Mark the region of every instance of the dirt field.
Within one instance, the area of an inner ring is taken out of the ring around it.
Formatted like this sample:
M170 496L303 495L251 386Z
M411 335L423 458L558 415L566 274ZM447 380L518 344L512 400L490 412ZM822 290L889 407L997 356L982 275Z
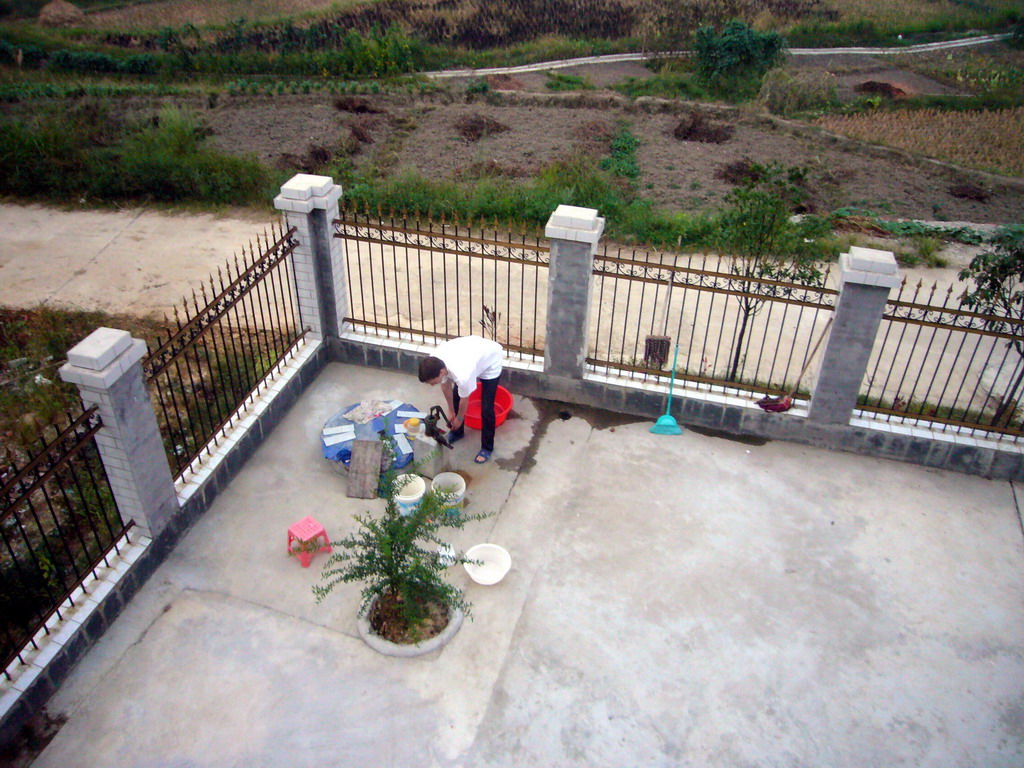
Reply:
M870 209L886 217L1002 224L1019 220L1024 207L1024 181L964 169L834 135L800 123L773 118L751 106L742 109L640 100L633 103L606 87L627 77L650 77L652 71L632 62L560 70L586 77L596 89L569 93L550 93L544 72L519 74L495 81L500 93L470 97L463 92L466 81L449 83L451 91L430 96L365 96L361 113L339 108L331 95L221 96L212 107L207 99L136 99L112 102L114 107L136 115L151 115L169 101L196 111L211 132L211 144L229 153L253 154L269 166L286 171L322 172L325 160L340 146L348 145L356 169L373 168L376 174L415 170L432 179L460 179L470 166L484 165L520 180L570 150L582 137L603 125L611 132L626 124L640 140L638 194L660 207L680 212L716 208L732 186L720 177L725 166L745 159L808 167L813 210L827 212L846 205ZM792 58L790 66L823 68L836 74L842 94L867 80L888 82L918 94L950 92L950 86L910 70L894 68L890 58L847 56ZM700 110L711 122L733 128L732 137L720 144L677 140L673 129L694 110ZM455 123L471 116L487 117L508 129L473 142L461 137ZM952 187L976 187L990 194L985 202L952 196ZM0 115L17 116L34 111L33 105L1 105Z
M639 138L639 194L670 210L698 210L716 206L732 186L717 176L725 165L742 159L808 166L815 207L823 212L843 206L868 207L889 217L1001 223L1017 220L1024 209L1024 181L955 168L838 137L794 123L728 110L712 120L736 126L732 138L720 145L676 140L671 134L681 118L676 114L644 111L613 95L592 92L564 96L512 95L499 104L459 103L379 97L367 99L380 114L353 114L336 110L329 96L240 97L224 99L212 110L198 100L194 103L213 132L212 142L228 152L253 152L268 164L280 166L318 146L333 147L359 123L374 143L362 143L353 160L358 168L379 160L382 150L398 150L397 170L414 169L431 178L453 178L474 162L493 161L502 167L527 174L569 150L580 128L594 122L627 123ZM472 143L462 138L455 127L458 118L478 114L495 120L510 129ZM985 203L951 196L950 187L973 184L993 193ZM402 141L392 142L398 123L412 127Z

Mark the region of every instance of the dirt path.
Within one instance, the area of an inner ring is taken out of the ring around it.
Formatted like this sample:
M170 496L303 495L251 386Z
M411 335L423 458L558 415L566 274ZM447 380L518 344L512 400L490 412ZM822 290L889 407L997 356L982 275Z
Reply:
M263 217L244 210L222 218L211 214L170 214L137 208L117 211L67 211L45 206L0 204L0 304L28 308L39 304L140 315L160 315L167 312L248 243L277 219L271 212Z

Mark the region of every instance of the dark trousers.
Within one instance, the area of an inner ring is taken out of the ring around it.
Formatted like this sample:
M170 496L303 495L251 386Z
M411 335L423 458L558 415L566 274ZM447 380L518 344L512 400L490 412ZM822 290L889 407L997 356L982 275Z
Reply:
M495 399L500 377L492 379L479 379L482 386L481 413L482 424L481 443L481 449L490 451L494 451L494 438L496 425L495 408ZM456 384L453 388L453 406L457 412L460 406L461 400ZM464 433L464 425L456 430L452 430L452 437L461 438Z

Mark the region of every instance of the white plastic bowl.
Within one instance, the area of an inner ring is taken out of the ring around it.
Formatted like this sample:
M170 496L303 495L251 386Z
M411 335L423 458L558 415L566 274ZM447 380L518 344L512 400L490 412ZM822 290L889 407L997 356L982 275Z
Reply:
M467 559L481 561L481 564L465 563L464 568L472 579L477 583L484 585L492 585L501 581L510 569L511 565L511 556L503 547L490 543L482 543L472 547L464 553Z

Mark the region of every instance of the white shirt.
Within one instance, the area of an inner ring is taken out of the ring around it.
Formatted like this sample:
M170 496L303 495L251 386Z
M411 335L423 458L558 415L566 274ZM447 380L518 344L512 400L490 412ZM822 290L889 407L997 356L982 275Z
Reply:
M478 336L467 336L449 340L439 345L432 355L441 360L448 372L447 379L457 385L459 397L469 397L475 389L478 379L494 379L501 375L503 360L503 348L497 342Z

